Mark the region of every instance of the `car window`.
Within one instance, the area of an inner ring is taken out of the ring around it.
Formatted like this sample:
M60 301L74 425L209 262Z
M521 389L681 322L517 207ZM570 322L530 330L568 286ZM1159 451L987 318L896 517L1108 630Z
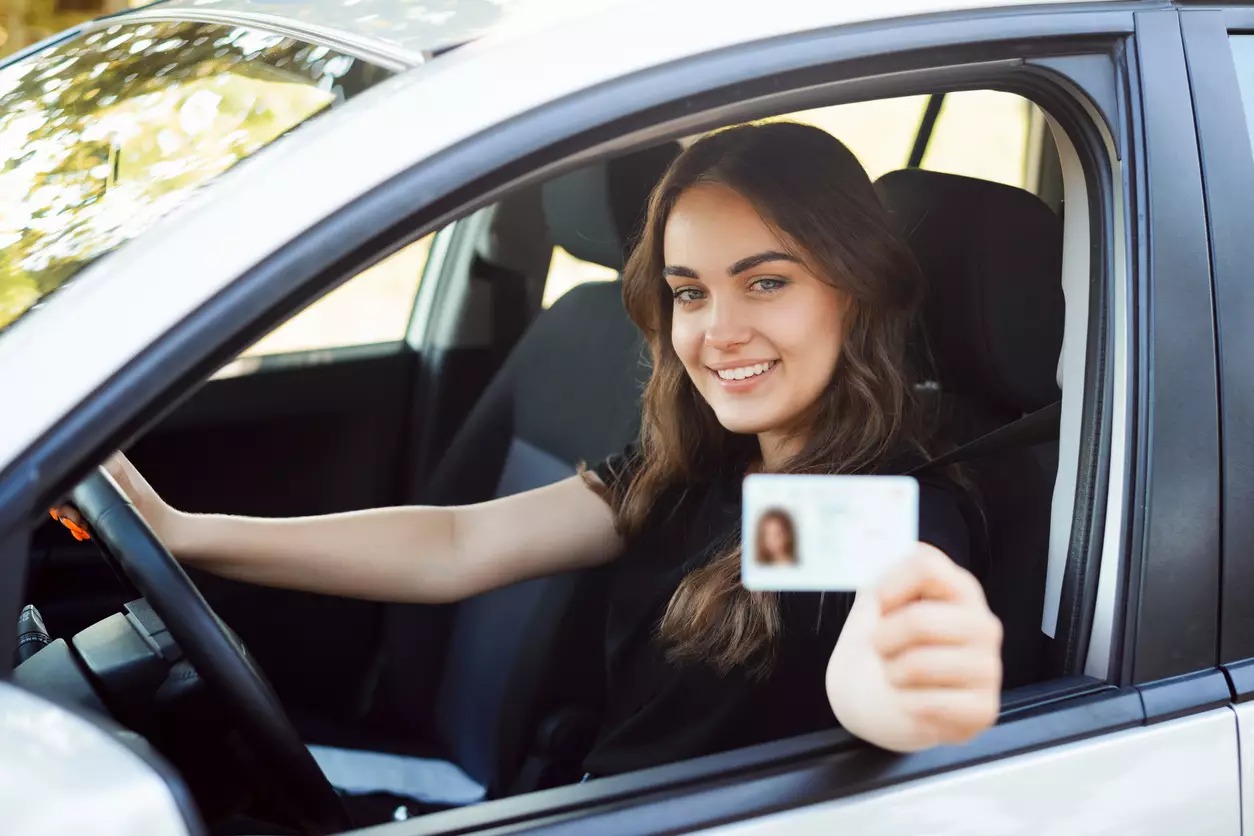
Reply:
M273 355L334 349L401 341L407 333L417 292L421 282L434 234L417 240L355 276L267 334L218 371L214 377L232 377L252 372L260 367L260 358Z
M1032 165L1029 155L1031 129L1034 119L1040 119L1038 108L1024 97L988 89L945 94L920 166L921 168L998 182L1036 192L1036 183L1029 182ZM782 118L815 125L837 136L855 153L873 180L892 170L906 168L930 98L924 95L850 103L787 114Z
M1052 143L1033 143L1033 134L1043 129L1042 113L1031 101L1017 95L990 90L952 92L936 99L941 106L925 145L920 168L998 182L1039 193L1039 162L1032 150L1053 152ZM777 118L817 126L837 136L854 152L873 180L890 171L907 167L931 96L919 95L850 103L785 114ZM588 281L615 280L617 271L575 258L556 246L542 300L545 309L576 285ZM696 139L692 137L682 141L685 145Z
M1254 148L1254 35L1233 34L1230 38L1247 128L1251 137L1251 143Z
M577 285L591 281L612 281L618 277L618 272L610 268L577 258L561 247L554 247L553 254L545 284L542 300L542 306L547 309L567 292Z
M163 22L108 27L58 44L0 70L0 210L0 330L62 286L90 262L137 235L190 196L196 188L325 109L389 75L387 71L324 47L250 28L191 22Z

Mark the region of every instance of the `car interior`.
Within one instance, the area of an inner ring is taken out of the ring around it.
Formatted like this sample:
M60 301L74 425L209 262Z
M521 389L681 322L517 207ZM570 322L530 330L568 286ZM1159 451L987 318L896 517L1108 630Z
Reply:
M456 506L513 494L560 480L628 445L636 435L648 358L614 281L577 281L549 306L555 247L596 278L621 270L652 188L682 145L672 141L597 161L506 196L438 233L431 244L408 333L399 341L266 356L243 372L215 376L174 407L127 453L168 502L185 510L270 516L304 515L408 503ZM575 782L598 729L603 681L604 571L592 570L533 580L450 605L383 604L256 587L188 570L207 600L250 650L332 784L345 793L354 820L364 825ZM875 177L876 187L921 264L928 288L913 347L928 377L919 387L947 441L959 447L1058 402L1064 329L1062 173L1049 131L1023 153L1032 181L1024 188L925 165L934 117L914 134L909 161ZM1018 438L962 463L985 517L975 527L987 540L990 563L979 572L991 605L1005 625L1005 689L1021 689L1062 676L1058 653L1041 629L1050 539L1071 535L1051 515L1060 458L1057 434ZM51 640L71 639L121 606L127 591L90 544L75 543L51 520L36 534L28 600L38 608ZM241 809L243 788L223 785L220 762L205 754L208 736L164 733L158 711L139 728L184 774L208 820ZM94 683L111 711L123 692L105 683Z

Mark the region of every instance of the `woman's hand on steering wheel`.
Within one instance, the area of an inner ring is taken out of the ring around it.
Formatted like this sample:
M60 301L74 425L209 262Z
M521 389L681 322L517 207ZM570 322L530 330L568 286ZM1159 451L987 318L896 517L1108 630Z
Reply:
M171 545L174 524L179 512L163 500L144 477L123 453L115 452L103 463L102 467L162 542ZM64 525L78 540L87 539L90 534L89 525L80 512L70 504L63 504L51 510L52 516Z

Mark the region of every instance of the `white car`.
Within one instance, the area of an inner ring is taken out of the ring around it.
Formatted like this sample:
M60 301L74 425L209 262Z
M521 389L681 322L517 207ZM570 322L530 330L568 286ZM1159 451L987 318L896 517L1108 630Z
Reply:
M354 832L396 835L475 832L1254 833L1249 700L1254 684L1254 283L1254 153L1254 10L1236 4L945 0L855 2L395 0L170 0L88 24L10 58L0 74L0 634L18 649L0 660L0 818L5 832L123 834ZM930 389L964 444L959 449L984 502L993 560L981 580L1006 629L1006 690L999 724L969 744L895 756L834 729L579 784L579 763L598 727L603 579L596 572L538 580L447 607L384 605L250 587L180 569L96 467L121 446L172 503L193 510L289 516L409 502L465 503L542 485L623 447L635 432L641 349L613 282L648 192L680 143L719 126L783 115L829 128L860 156L906 233L929 282L923 328L937 361ZM68 537L46 511L68 495L82 508L107 556Z

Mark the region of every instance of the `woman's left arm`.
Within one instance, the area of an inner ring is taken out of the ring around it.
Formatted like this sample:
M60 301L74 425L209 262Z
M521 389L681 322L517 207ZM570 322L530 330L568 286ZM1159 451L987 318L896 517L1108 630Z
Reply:
M968 741L995 723L1000 706L1002 625L989 608L978 580L937 548L921 542L913 554L887 575L876 588L859 592L827 666L826 693L838 721L852 733L882 748L903 752Z

